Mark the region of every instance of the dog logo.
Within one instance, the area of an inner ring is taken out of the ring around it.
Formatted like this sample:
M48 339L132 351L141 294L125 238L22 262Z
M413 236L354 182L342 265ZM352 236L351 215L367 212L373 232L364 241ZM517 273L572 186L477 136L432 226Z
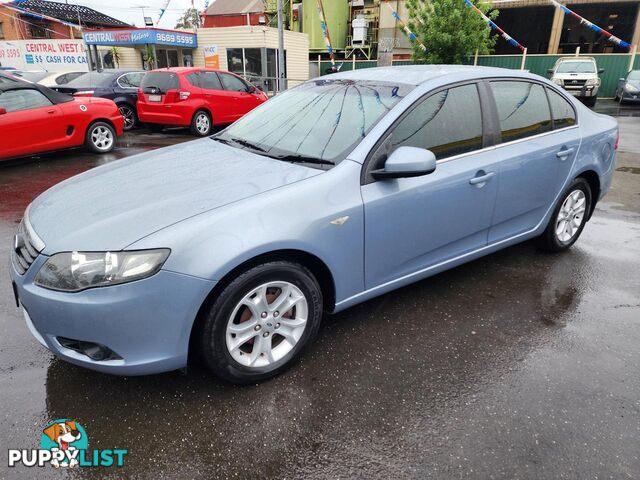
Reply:
M88 439L84 428L76 421L65 419L61 419L50 423L43 431L41 439L41 448L49 450L52 452L61 452L62 455L58 454L53 456L51 463L55 468L72 468L78 465L77 455L79 450L86 450L88 446Z

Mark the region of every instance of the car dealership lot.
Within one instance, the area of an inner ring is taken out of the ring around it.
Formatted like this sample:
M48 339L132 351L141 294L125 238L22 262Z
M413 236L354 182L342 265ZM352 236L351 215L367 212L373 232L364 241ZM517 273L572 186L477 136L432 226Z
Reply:
M39 161L16 162L0 168L0 254L5 260L0 263L0 388L2 455L10 448L33 448L47 420L73 417L87 429L92 448L127 448L129 453L124 470L41 471L37 474L58 478L64 476L155 478L159 477L398 478L453 477L488 478L639 478L640 382L636 369L640 362L640 145L640 109L599 100L598 110L620 116L621 134L619 159L612 189L572 250L557 256L540 253L529 242L492 255L328 318L315 344L294 368L264 385L240 388L223 384L200 368L156 376L120 378L91 372L55 359L33 340L13 302L6 261L14 229L27 203L47 187L92 166L146 150L193 139L185 132L177 131L156 135L136 131L118 140L119 147L110 155L100 157L77 151L46 155ZM8 469L5 457L0 460L0 477L17 477L31 472Z

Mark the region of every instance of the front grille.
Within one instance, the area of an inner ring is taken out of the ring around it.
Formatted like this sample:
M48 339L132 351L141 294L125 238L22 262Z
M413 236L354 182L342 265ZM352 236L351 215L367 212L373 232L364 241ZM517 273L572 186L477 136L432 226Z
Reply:
M586 81L587 80L581 80L577 79L573 80L569 79L564 81L564 86L569 89L574 88L581 88L585 85Z
M18 249L14 243L12 250L12 258L13 264L17 271L20 275L24 274L35 260L41 250L36 247L36 243L29 233L27 228L25 226L25 221L23 218L18 228L17 234L22 240L19 244Z

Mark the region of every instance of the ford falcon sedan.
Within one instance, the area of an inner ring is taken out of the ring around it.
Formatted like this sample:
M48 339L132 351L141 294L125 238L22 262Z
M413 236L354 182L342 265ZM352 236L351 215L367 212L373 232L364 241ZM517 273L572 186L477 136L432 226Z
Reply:
M316 335L324 312L336 312L511 245L533 238L551 252L563 252L576 242L599 201L609 189L616 160L618 128L614 119L591 111L548 80L522 71L460 66L409 66L355 70L310 80L275 97L216 135L134 156L96 168L54 186L29 204L15 238L11 271L16 297L32 335L61 359L99 371L127 375L149 374L186 367L189 356L196 353L217 376L235 383L256 382L278 374L298 358Z

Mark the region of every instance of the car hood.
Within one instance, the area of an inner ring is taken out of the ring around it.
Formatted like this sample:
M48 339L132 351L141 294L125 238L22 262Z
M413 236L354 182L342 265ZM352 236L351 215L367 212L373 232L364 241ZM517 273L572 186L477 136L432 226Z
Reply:
M99 251L122 249L143 237L182 220L225 205L320 174L320 170L275 160L257 155L205 138L137 155L102 166L68 179L46 191L31 203L29 210L29 220L34 230L46 245L43 253L50 254L62 251L80 250Z
M627 80L626 79L625 84L630 85L638 89L640 89L640 80Z

